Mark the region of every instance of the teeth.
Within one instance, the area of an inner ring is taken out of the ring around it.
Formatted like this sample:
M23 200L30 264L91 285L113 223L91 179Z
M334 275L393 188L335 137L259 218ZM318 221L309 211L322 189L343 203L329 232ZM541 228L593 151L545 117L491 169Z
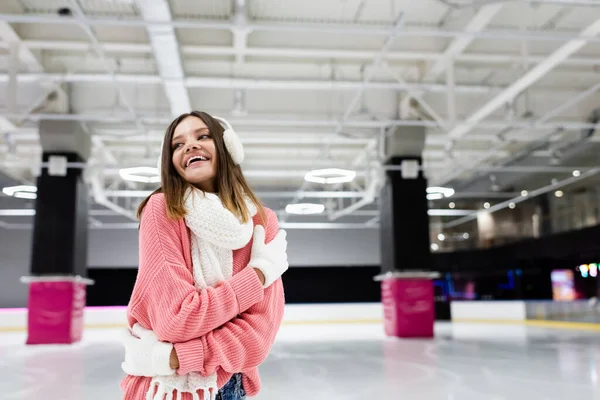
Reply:
M189 166L192 161L197 160L203 161L207 161L207 158L203 156L194 156L187 161L186 166L187 167Z

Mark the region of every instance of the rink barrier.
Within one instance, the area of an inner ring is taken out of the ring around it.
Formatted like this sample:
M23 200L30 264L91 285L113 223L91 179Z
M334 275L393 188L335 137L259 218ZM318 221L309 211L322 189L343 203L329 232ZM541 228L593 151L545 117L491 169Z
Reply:
M572 302L577 303L544 301L456 301L451 303L452 323L498 324L521 325L562 329L574 329L600 331L600 308L590 301ZM383 324L383 308L381 303L338 303L334 304L288 304L285 309L283 325L362 324ZM115 307L86 307L84 315L84 325L86 329L105 329L126 327L126 307ZM0 309L0 332L25 332L27 323L27 308L15 308L13 309Z
M283 325L364 324L383 324L383 308L381 303L340 303L338 304L290 304L285 306ZM126 307L116 306L112 307L86 307L84 314L84 329L106 329L126 327ZM27 318L27 308L17 309L0 309L0 332L21 332L26 330Z
M548 300L542 301L452 301L451 306L452 322L460 323L505 324L511 324L562 329L574 329L600 331L600 307L595 299L587 300L560 302Z

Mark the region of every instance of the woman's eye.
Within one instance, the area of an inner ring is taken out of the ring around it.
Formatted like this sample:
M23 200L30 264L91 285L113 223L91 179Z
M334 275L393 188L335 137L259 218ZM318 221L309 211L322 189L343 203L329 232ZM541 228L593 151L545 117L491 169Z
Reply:
M210 139L210 136L205 134L204 135L200 135L199 139L201 140L206 139Z

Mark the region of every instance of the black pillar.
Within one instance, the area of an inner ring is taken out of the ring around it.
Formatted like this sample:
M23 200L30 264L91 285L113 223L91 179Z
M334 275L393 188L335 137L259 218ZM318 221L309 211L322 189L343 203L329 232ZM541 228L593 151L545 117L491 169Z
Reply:
M39 124L40 141L43 151L42 161L50 165L42 169L37 181L36 215L34 221L31 263L31 276L86 276L88 215L88 190L83 178L83 170L79 168L66 168L68 162L85 164L91 154L91 138L77 121L41 120Z
M48 168L44 168L37 180L37 187L36 212L34 220L31 263L31 276L77 276L86 277L87 249L88 236L87 232L88 220L88 189L83 180L82 169L67 168L65 176L54 176L50 174ZM43 153L43 162L48 162L51 156L66 157L68 162L84 162L83 158L78 154L71 152L65 153Z
M416 177L405 177L400 169L386 171L385 181L381 193L380 209L381 214L380 223L382 273L404 270L431 270L430 235L428 211L428 205L426 197L427 181L421 170ZM395 156L388 159L386 165L392 167L399 167L404 160L416 160L420 166L422 162L421 158Z

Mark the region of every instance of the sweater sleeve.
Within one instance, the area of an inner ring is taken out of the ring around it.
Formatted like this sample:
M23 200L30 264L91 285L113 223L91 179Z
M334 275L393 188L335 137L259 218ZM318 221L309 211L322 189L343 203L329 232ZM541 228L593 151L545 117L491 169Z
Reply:
M193 371L205 376L215 372L218 367L230 373L238 372L256 367L263 363L269 353L283 319L285 302L283 285L281 277L265 290L265 297L261 302L254 305L241 315L203 336L189 341L175 344L176 351L180 366L177 373L183 375ZM279 230L276 214L269 210L268 216L267 241L271 240Z
M147 204L142 217L140 227L140 265L128 312L128 321L132 326L136 321L148 329L153 330L159 340L173 343L186 341L206 334L219 327L264 299L264 290L256 273L250 268L246 268L228 280L214 287L198 290L194 285L192 274L184 260L178 222L171 220L167 217L164 202L153 197Z

